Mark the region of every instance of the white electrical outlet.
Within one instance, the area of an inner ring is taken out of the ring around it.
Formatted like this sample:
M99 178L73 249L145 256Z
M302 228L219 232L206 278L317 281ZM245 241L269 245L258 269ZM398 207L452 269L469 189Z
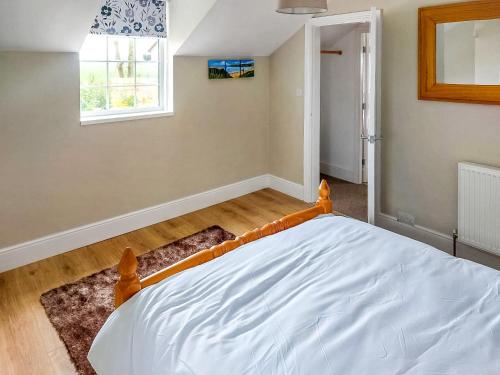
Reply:
M415 226L415 217L412 215L408 213L402 211L398 211L397 214L397 221L411 226Z

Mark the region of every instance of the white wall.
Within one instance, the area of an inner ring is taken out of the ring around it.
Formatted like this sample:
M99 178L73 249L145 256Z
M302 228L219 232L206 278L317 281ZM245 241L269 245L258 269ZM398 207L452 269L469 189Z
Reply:
M322 40L322 46L329 50L342 50L342 55L335 55L323 54L321 58L321 130L320 141L321 147L320 156L322 173L355 183L360 183L360 163L361 153L360 130L360 109L361 105L360 84L360 62L361 34L367 27L360 25L332 43Z
M447 23L438 25L436 29L436 37L437 43L436 47L437 53L437 82L444 83L452 83L473 84L475 81L475 55L474 26L474 22L459 22L455 23Z
M0 52L0 248L153 206L267 173L268 168L269 74L269 58L255 58L256 77L251 79L227 80L208 80L207 57L178 57L174 59L174 85L175 115L171 117L148 119L111 124L80 126L79 97L79 61L76 53L30 53Z
M277 13L276 8L277 2L268 0L217 0L178 49L175 54L185 56L210 56L219 57L268 56L300 29L311 16L307 15L296 15L292 17ZM180 3L176 7L188 7L187 3L194 1L174 0ZM180 24L184 23L186 17L191 17L190 13L181 19L177 13L177 20Z
M0 3L0 51L33 51L56 52L78 52L83 44L85 37L88 33L93 20L100 10L102 0L52 0L48 1L32 0L13 1L3 0Z
M494 20L485 20L476 22L475 55L475 63L476 67L475 72L475 80L477 84L500 84L500 20L496 19Z
M304 46L305 40L304 27L270 56L270 93L269 162L270 172L290 181L302 184L303 178L303 144L304 122L304 97L297 94L297 89L304 89Z
M482 84L498 84L500 80L500 20L483 20L441 24L437 26L437 81L445 83Z
M380 7L383 11L382 94L382 132L384 139L382 146L382 212L395 216L399 210L415 215L417 224L449 235L457 225L457 161L468 161L500 167L500 148L497 141L500 137L500 106L423 101L418 100L417 78L418 36L418 7L450 2L447 0L418 0L412 1L390 0L352 0L332 2L331 8L336 14L365 10L372 6ZM286 132L278 131L276 123L270 122L270 142L276 150L286 150L287 159L281 157L282 163L272 164L272 174L290 179L294 176L293 182L303 183L303 110L289 115L292 104L287 107L276 106L292 96L292 88L282 84L283 90L273 92L270 111L277 116L287 116L288 123L292 124L295 135L297 123L302 124L301 137L286 137ZM280 48L279 55L287 56L292 50L297 59L304 55L303 37L299 40L297 36ZM304 77L303 63L297 63L287 68L287 75L293 77ZM271 87L280 83L282 79L271 74ZM271 61L277 61L278 55L271 56Z
M168 7L169 15L169 34L168 38L169 42L169 51L173 56L177 52L181 45L186 41L193 31L203 19L216 2L216 0L192 0L188 1L178 0L171 0Z

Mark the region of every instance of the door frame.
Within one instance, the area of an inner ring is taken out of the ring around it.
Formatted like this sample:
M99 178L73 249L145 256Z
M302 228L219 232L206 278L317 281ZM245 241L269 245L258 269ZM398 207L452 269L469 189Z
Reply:
M367 134L367 129L366 106L368 91L369 60L367 55L369 42L369 33L363 32L360 36L361 41L360 56L360 84L361 82L359 97L361 101L359 111L360 120L359 123L359 138L361 142L360 149L360 160L359 179L360 183L368 183L368 174L367 172L368 166L366 162L368 158L368 141L366 138ZM364 175L366 170L366 176Z
M368 135L375 140L380 140L380 124L381 118L380 114L381 58L381 11L373 7L371 10L367 11L327 16L312 18L305 24L305 34L304 119L304 201L313 202L317 195L316 189L319 184L320 168L320 69L321 65L320 42L320 28L324 26L354 23L370 23L370 44L376 48L370 48L369 52L371 65L368 80L374 82L375 87L373 100L374 104L367 109L375 124ZM374 141L372 150L373 154L372 168L369 168L368 211L368 222L374 224L380 210L380 143Z

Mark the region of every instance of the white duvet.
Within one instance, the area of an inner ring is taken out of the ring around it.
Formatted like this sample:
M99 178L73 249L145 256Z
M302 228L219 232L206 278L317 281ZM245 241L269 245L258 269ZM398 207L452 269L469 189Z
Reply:
M500 272L468 261L457 259L426 245L352 219L330 216L323 216L299 226L244 246L211 262L174 276L139 293L112 314L96 338L89 354L90 362L99 374L141 375L156 374L196 375L283 374L391 375L396 374L445 375L500 375Z

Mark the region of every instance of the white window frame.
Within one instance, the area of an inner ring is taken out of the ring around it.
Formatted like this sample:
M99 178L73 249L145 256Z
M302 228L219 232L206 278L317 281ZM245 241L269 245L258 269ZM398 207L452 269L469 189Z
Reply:
M126 109L118 110L107 110L103 113L102 111L84 112L80 111L80 125L91 125L105 123L110 123L161 117L173 116L173 84L172 59L168 53L168 42L166 38L158 38L159 40L159 92L159 106L155 107ZM108 82L106 88L106 100L109 101L108 92ZM109 64L111 60L107 59L105 64Z

